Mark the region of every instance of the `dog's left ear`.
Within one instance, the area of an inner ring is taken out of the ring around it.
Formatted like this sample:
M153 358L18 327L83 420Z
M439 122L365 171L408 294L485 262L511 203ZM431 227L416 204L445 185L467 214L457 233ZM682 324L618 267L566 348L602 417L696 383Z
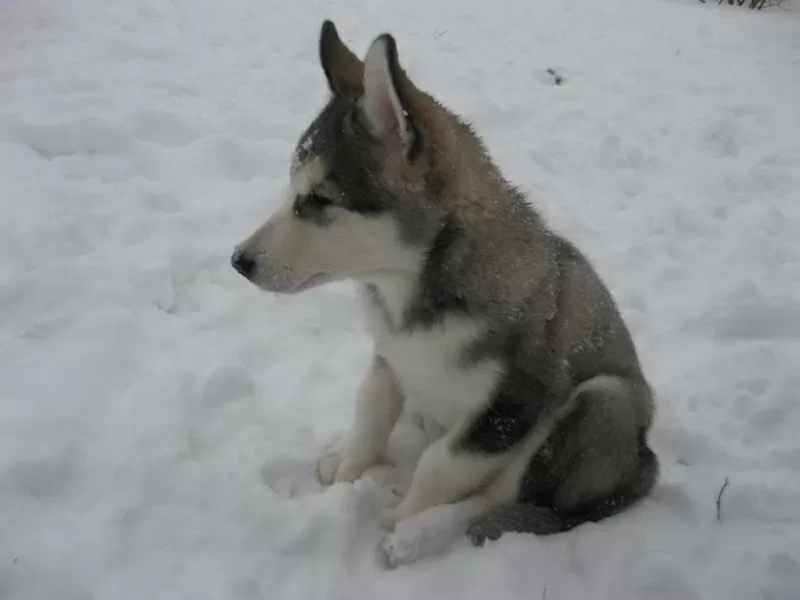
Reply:
M321 27L319 43L319 52L321 64L327 80L330 91L336 96L360 88L363 75L363 64L342 41L333 22L326 19Z
M391 34L384 34L375 39L368 51L364 61L362 109L374 137L387 145L396 147L409 157L418 142L418 135L409 113L408 96L412 92L411 85L399 64L396 43Z

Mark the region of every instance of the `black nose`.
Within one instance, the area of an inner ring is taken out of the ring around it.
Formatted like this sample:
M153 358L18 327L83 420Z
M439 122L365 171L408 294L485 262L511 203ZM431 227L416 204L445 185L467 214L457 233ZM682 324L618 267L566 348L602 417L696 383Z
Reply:
M248 277L252 274L256 266L256 262L245 254L237 250L231 257L231 263L234 269L242 275Z

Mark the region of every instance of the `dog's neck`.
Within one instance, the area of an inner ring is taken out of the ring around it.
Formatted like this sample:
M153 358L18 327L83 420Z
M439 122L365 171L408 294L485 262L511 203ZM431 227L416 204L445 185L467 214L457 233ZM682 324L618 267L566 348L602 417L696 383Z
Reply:
M416 287L416 278L408 273L393 272L384 274L371 278L370 282L364 284L367 300L370 304L370 310L378 312L390 331L398 331L403 327L408 306Z
M459 258L464 252L463 245L465 241L461 227L454 217L444 219L439 230L427 247L420 254L417 270L384 272L371 277L366 286L367 295L373 306L381 311L393 331L407 330L431 325L450 313L467 311L466 299L458 288L457 282L461 276L460 272L463 267Z

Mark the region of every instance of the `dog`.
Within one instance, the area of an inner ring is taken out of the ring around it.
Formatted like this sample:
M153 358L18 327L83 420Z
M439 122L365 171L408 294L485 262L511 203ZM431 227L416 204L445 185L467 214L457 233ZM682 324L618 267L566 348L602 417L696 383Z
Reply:
M414 559L421 542L408 539L408 522L427 528L433 515L448 509L450 536L466 534L476 546L509 532L553 534L618 514L649 494L659 475L659 461L647 442L654 414L654 396L641 368L634 343L611 294L587 258L570 241L552 231L519 190L506 180L471 126L413 83L400 64L396 40L388 32L375 38L362 61L342 41L333 22L324 21L319 38L319 56L330 94L327 103L299 140L291 163L289 192L282 207L235 249L230 261L237 272L265 291L293 295L334 281L355 280L364 301L369 332L374 340L374 356L359 389L351 430L321 456L316 469L322 483L352 482L381 460L392 430L403 410L418 414L431 440L418 461L405 497L383 514L390 530L383 544L393 564Z

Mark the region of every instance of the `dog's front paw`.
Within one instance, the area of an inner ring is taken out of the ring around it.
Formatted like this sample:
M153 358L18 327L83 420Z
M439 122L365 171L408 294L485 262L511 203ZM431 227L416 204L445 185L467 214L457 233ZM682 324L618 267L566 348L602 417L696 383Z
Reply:
M388 533L383 539L380 546L386 566L393 569L401 565L415 561L416 553L413 543L409 544L403 537L393 533Z
M324 452L317 463L317 473L319 481L324 485L342 482L352 482L359 478L370 465L370 461L356 455L351 451L346 436L330 448Z

